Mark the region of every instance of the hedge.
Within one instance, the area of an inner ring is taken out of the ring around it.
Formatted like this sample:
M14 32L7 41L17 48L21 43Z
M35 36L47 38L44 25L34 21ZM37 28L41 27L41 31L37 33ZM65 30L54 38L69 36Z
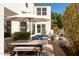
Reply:
M28 32L15 32L15 34L14 32L12 36L13 40L29 40L30 38L30 33Z

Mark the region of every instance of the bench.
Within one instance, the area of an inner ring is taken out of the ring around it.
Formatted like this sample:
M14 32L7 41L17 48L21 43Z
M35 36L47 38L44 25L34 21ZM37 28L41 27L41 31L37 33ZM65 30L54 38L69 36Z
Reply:
M40 55L40 47L26 47L22 46L24 47L14 47L13 51L17 53L15 54L18 55L18 52L22 52L23 51L27 52L32 51L37 52L37 55Z

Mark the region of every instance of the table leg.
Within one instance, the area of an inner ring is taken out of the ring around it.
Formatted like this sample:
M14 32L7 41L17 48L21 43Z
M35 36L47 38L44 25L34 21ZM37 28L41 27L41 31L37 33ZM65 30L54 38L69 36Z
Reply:
M15 56L18 56L18 53L17 50Z

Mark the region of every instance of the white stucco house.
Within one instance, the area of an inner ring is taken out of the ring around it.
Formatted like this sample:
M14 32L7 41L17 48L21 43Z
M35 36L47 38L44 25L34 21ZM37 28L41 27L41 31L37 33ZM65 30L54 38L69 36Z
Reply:
M41 17L47 17L48 19L48 21L47 21L43 22L45 21L41 22L40 21L38 22L32 22L31 29L32 36L33 35L40 34L44 33L48 35L49 33L50 35L51 29L51 4L47 3L5 3L1 5L4 6L4 17L16 15L23 14L28 14L26 13L34 14ZM5 24L5 28L7 25L8 30L7 28L7 31L12 33L16 32L20 32L23 31L28 32L29 30L29 22L25 22L15 21L8 21L5 19L4 18ZM6 28L5 31L6 33Z

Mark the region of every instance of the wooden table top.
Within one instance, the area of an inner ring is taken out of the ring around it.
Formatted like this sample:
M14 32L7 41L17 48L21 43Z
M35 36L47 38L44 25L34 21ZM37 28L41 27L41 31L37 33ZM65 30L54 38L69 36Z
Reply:
M18 41L14 41L9 45L41 45L46 44L44 42L46 41L42 40L28 40L30 41L22 40L16 40Z

